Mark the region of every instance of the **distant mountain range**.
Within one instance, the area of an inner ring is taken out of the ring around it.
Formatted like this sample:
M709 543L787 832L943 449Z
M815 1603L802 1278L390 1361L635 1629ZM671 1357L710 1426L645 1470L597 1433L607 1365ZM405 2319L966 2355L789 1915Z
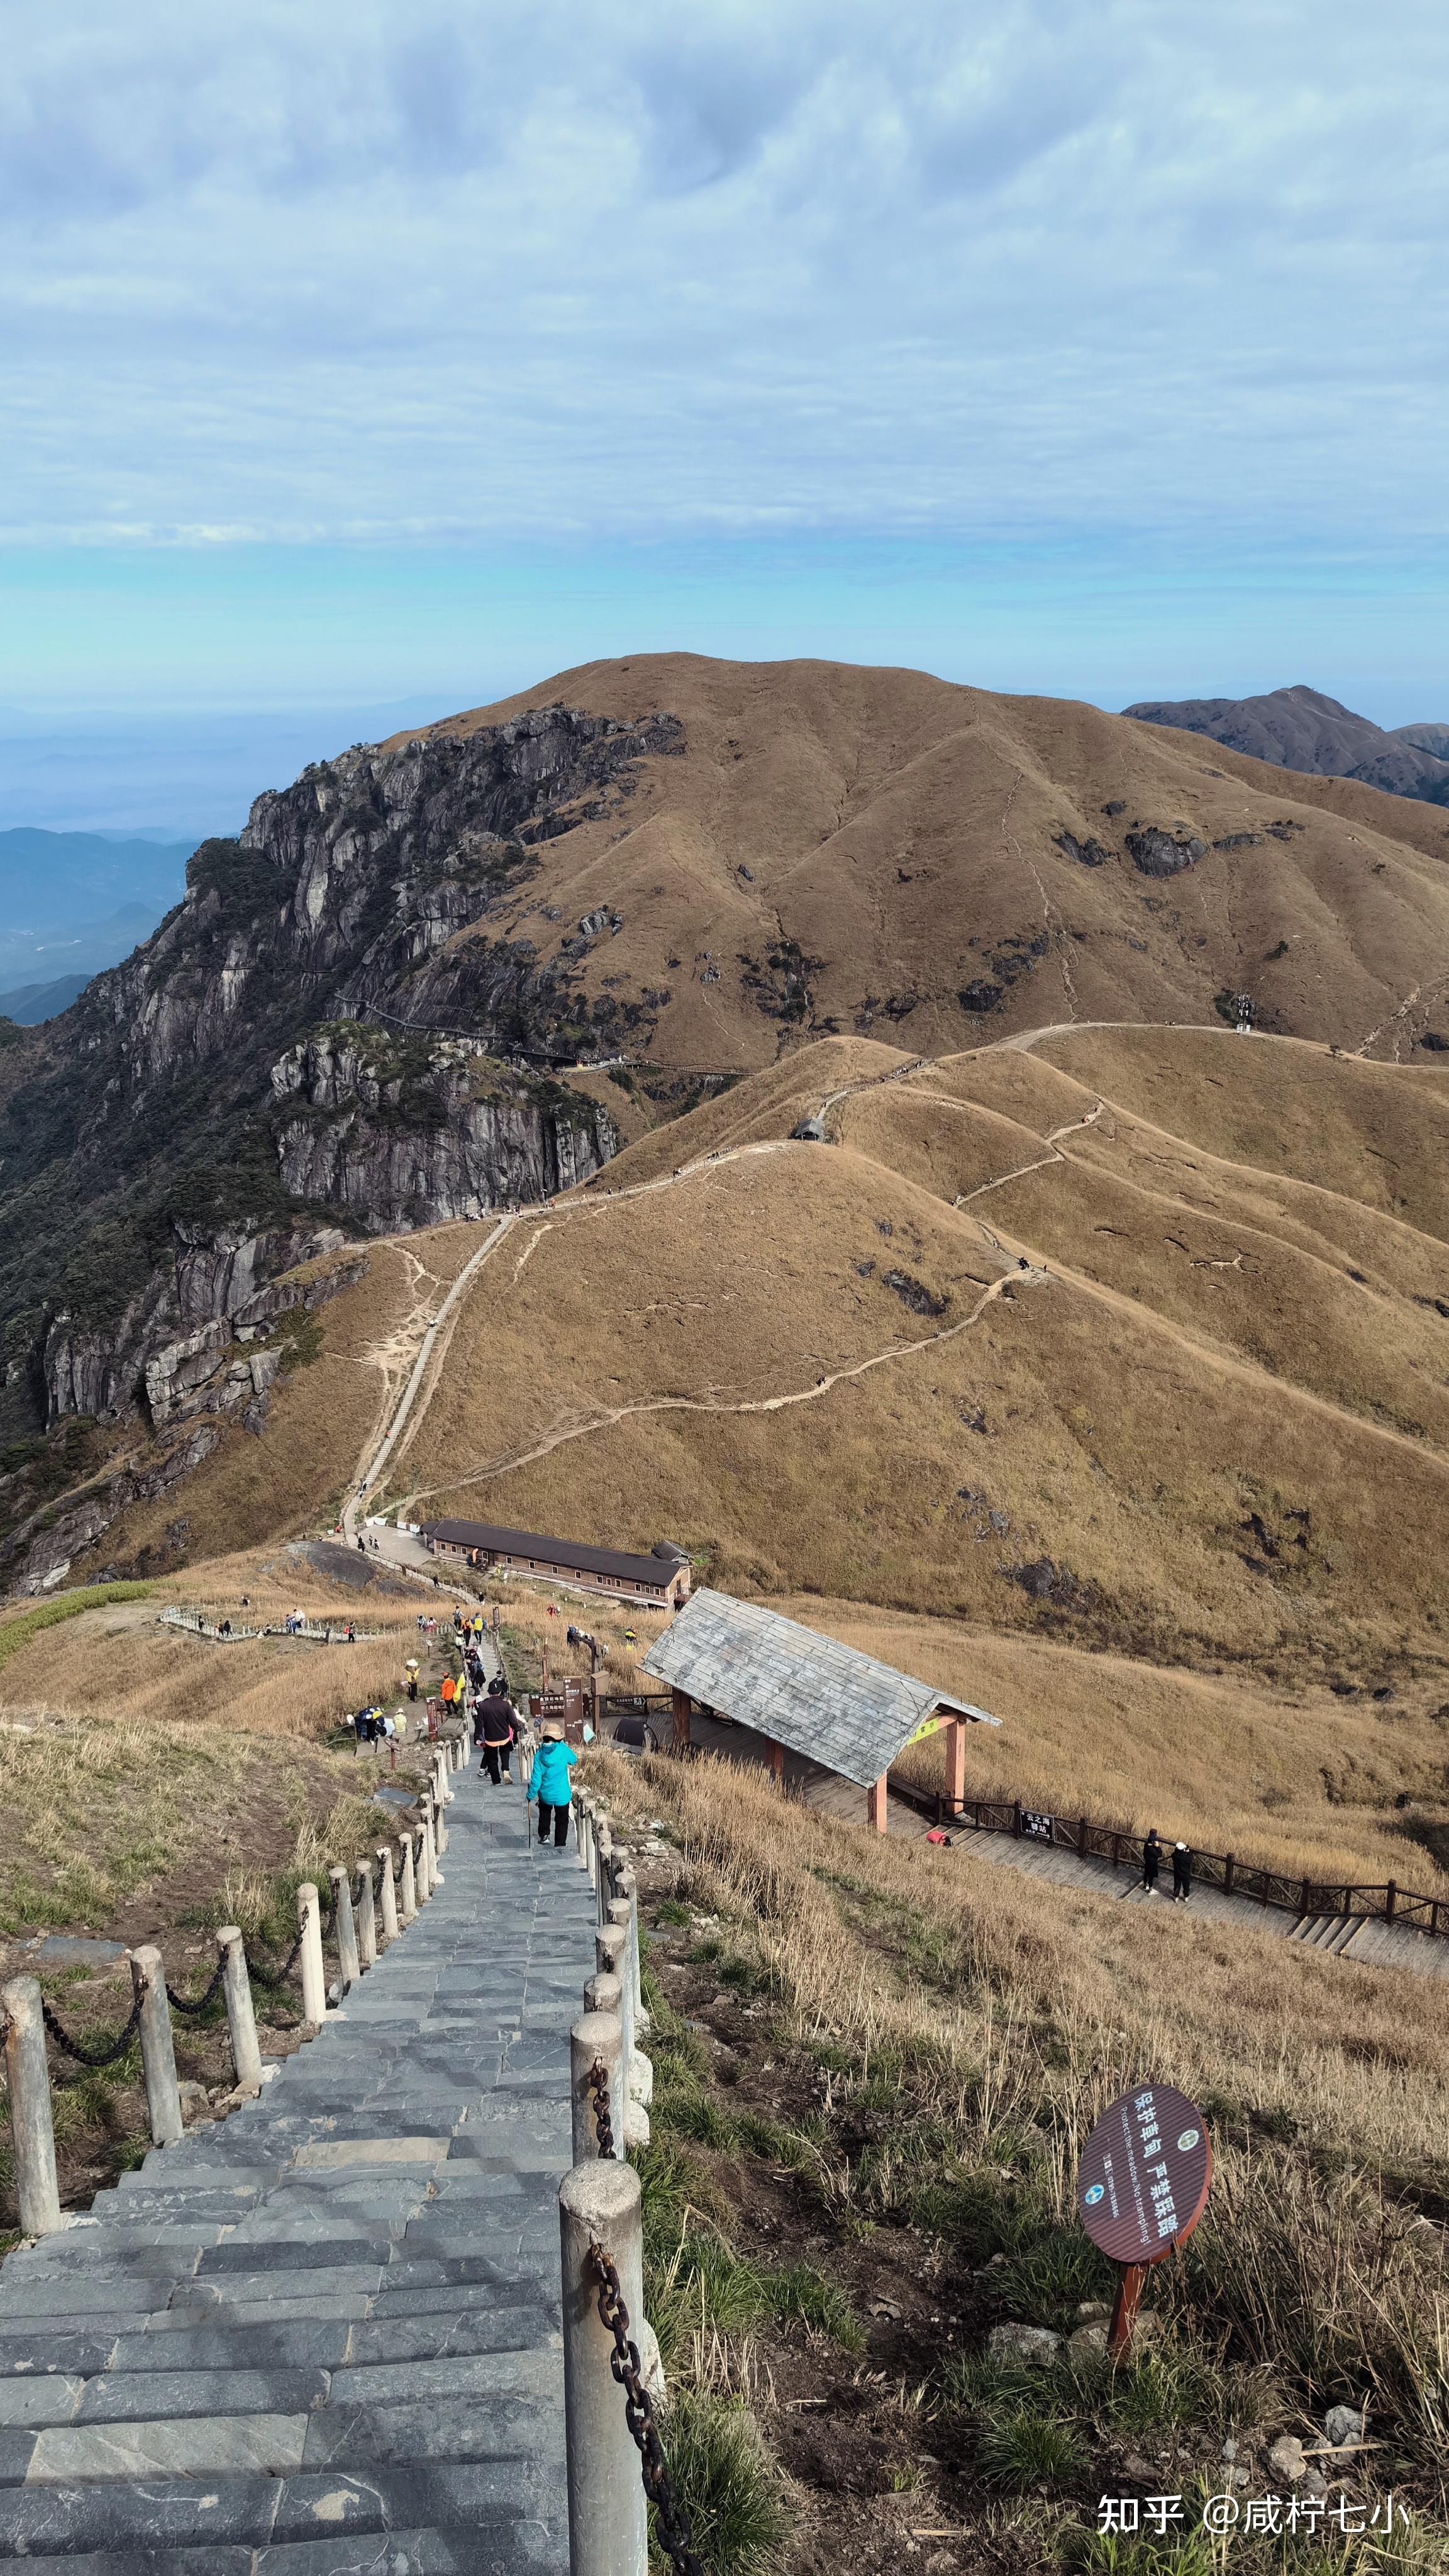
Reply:
M118 838L102 832L57 832L27 826L0 832L0 1015L28 1026L68 1008L92 975L120 962L147 937L184 893L185 863L194 845L189 839L158 842L148 838Z
M1419 722L1388 731L1322 693L1302 684L1247 698L1135 703L1122 711L1125 716L1153 724L1198 733L1240 753L1302 773L1350 778L1392 794L1449 806L1449 723Z

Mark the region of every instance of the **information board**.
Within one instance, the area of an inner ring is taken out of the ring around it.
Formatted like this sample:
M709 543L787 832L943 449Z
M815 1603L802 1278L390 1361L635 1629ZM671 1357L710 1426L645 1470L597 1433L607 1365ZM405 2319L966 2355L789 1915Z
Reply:
M1082 2153L1077 2176L1077 2210L1084 2228L1101 2251L1119 2266L1152 2264L1171 2252L1196 2226L1207 2200L1212 2170L1211 2150L1201 2112L1184 2094L1169 2086L1144 2082L1114 2102L1097 2122Z

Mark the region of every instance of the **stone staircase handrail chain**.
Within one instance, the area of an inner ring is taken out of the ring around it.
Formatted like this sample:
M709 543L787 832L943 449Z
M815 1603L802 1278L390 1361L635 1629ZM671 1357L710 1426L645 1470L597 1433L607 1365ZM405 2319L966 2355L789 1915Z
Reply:
M0 2018L23 2242L0 2265L0 2555L140 2576L172 2551L264 2552L268 2576L314 2576L317 2549L397 2541L403 2564L440 2564L523 2565L579 2576L647 2576L646 2489L666 2556L682 2576L701 2571L671 2490L653 2410L664 2385L642 2298L642 2202L628 2149L648 2136L636 1883L604 1810L583 1797L570 1860L525 1833L523 1799L485 1786L456 1735L439 1744L418 1801L423 1821L329 1872L338 1979L327 1995L317 1887L298 1887L298 1940L281 1971L258 1970L236 1925L219 1928L217 1971L194 1998L171 1987L154 1946L131 1952L132 2016L104 2057L140 2044L153 2151L79 2214L60 2210L45 2029L82 2057L28 1976L0 1989ZM172 2009L199 2023L224 1996L237 2087L219 2113L186 2128L172 2042ZM252 2011L251 1980L274 1987L301 1968L306 2047L264 2063ZM557 2179L559 2275L538 2224L537 2186ZM583 2124L568 2103L581 2031L588 2037ZM614 2007L578 2018L569 1994Z

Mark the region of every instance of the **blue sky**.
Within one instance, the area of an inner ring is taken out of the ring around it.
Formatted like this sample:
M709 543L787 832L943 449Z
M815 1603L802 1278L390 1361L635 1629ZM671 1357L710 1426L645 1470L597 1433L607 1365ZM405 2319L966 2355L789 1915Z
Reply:
M164 744L246 737L220 798L241 794L247 763L347 741L372 711L474 704L594 655L654 648L913 662L987 685L1120 702L1313 681L1388 723L1449 715L1443 636L1448 13L1421 0L1365 12L1359 0L908 0L511 0L296 0L53 2L9 17L0 125L0 820L87 821L36 746L77 725L136 750L123 797L190 795ZM115 822L210 819L130 807Z

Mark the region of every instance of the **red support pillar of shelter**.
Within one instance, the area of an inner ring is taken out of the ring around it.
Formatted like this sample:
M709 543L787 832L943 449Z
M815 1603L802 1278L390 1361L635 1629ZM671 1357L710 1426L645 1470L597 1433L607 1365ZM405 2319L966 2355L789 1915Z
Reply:
M777 1784L783 1787L784 1781L784 1746L773 1741L768 1744L767 1757L770 1770Z
M868 1789L868 1809L867 1820L869 1828L883 1834L888 1830L887 1815L888 1775L884 1772Z
M672 1739L676 1749L688 1748L690 1740L691 1699L689 1694L676 1686L672 1691Z
M964 1804L965 1788L966 1721L957 1719L950 1724L947 1731L947 1798L950 1811L953 1815L958 1814Z

